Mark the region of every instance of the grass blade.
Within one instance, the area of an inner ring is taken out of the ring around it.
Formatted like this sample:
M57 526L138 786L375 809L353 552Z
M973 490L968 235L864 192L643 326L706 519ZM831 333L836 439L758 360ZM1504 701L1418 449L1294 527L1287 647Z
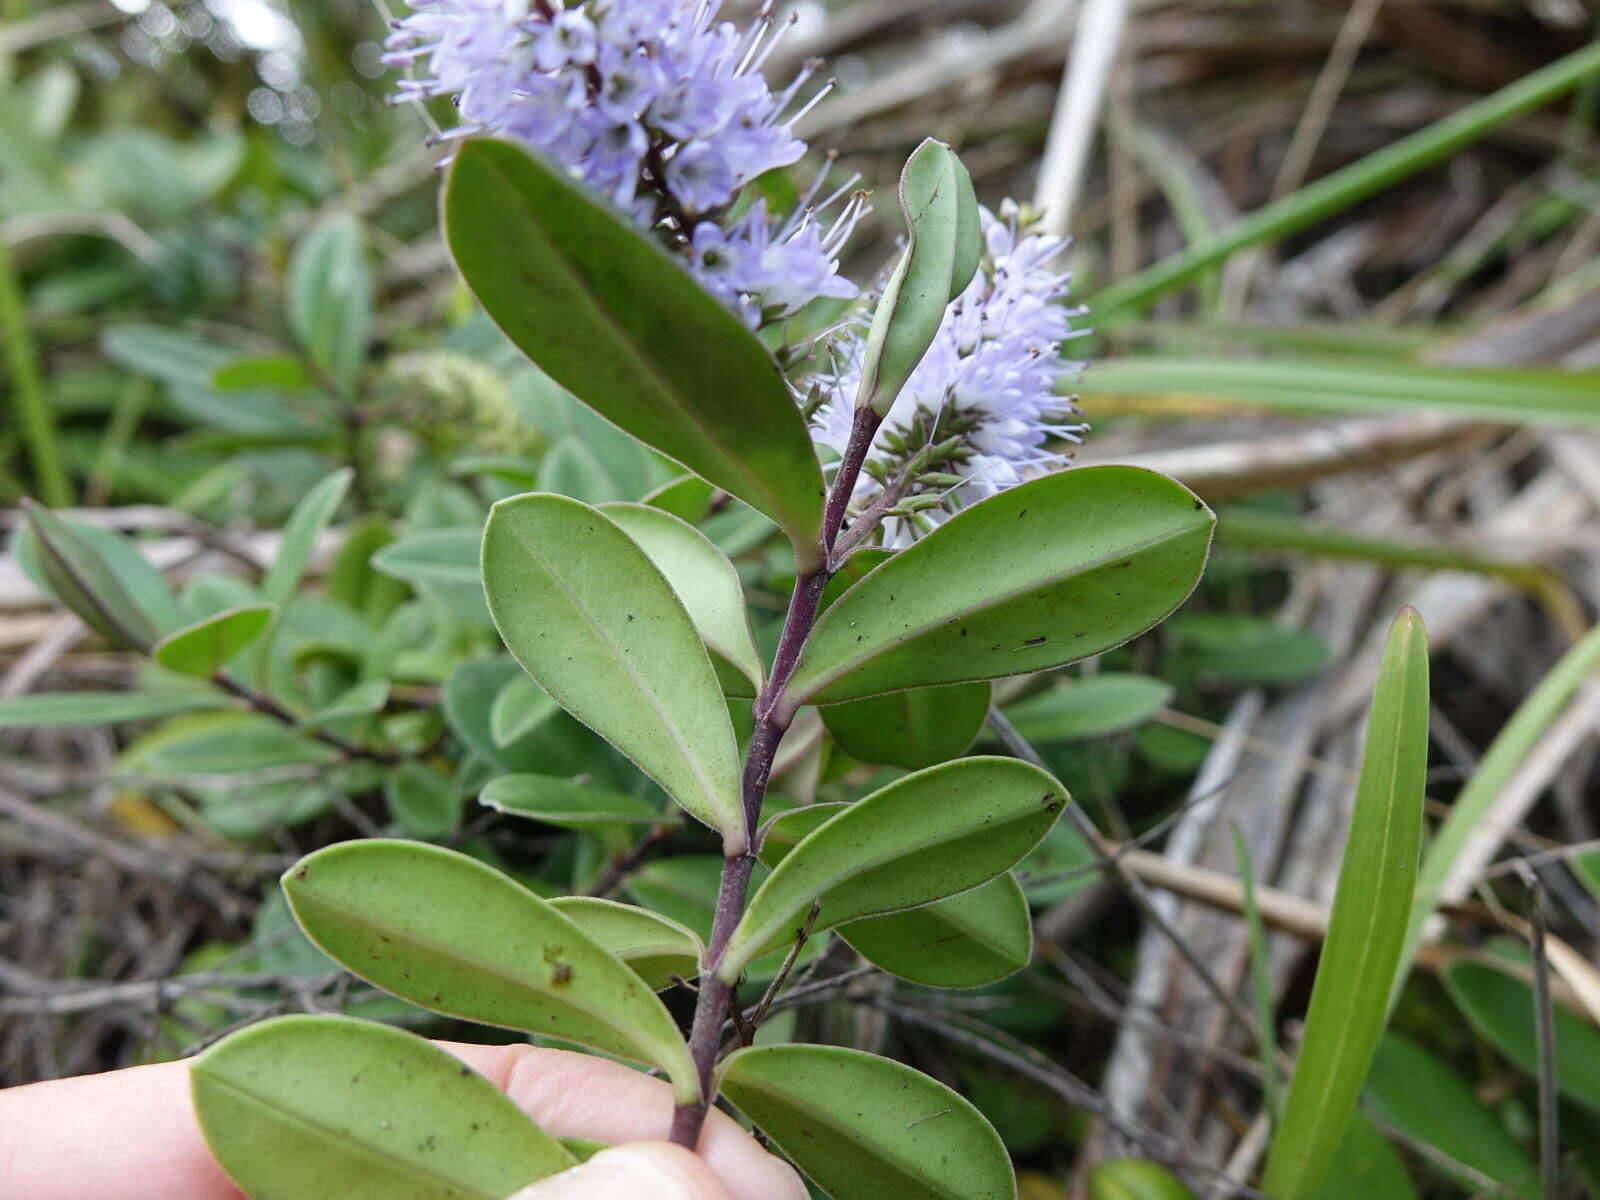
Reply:
M1419 613L1402 608L1391 629L1369 715L1365 753L1328 930L1315 981L1303 1040L1280 1124L1269 1152L1262 1189L1279 1200L1303 1200L1314 1195L1340 1143L1385 1024L1390 990L1404 948L1404 919L1417 879L1428 742L1429 685L1426 635Z

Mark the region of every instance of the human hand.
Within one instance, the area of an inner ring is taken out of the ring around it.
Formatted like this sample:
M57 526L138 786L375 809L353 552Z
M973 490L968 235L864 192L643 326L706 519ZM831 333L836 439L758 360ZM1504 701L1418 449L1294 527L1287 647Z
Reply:
M613 1144L588 1163L519 1192L515 1200L806 1200L807 1192L792 1169L765 1151L728 1116L713 1109L694 1155L665 1142L673 1106L670 1085L609 1061L573 1052L520 1046L441 1045L496 1085L553 1136L584 1138ZM0 1090L0 1200L239 1200L239 1195L213 1161L201 1138L190 1098L187 1062L176 1062Z

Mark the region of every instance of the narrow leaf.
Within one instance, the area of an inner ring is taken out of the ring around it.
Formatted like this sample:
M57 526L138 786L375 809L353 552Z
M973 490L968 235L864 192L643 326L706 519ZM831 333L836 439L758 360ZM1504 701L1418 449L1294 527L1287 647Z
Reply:
M1142 724L1170 702L1174 693L1171 685L1162 680L1138 674L1107 671L1079 679L1060 681L1056 686L1006 706L1005 714L1019 734L1032 743L1078 740L1119 732Z
M968 1100L937 1081L890 1059L842 1047L794 1044L746 1048L732 1054L719 1071L720 1090L834 1200L1014 1200L1017 1186L1008 1154L993 1127Z
M38 562L45 579L57 599L115 647L147 651L157 636L154 625L124 588L116 572L91 543L53 511L24 498L22 507L39 552Z
M565 174L510 143L474 139L458 150L445 191L444 228L451 251L468 286L506 335L552 378L622 429L766 514L789 534L804 569L815 565L823 489L820 470L800 413L774 360L750 331L699 286L663 248Z
M174 632L157 642L151 653L157 662L171 670L198 676L211 676L265 630L276 610L270 603L231 608Z
M697 1075L674 1021L639 977L562 913L502 873L464 854L420 843L373 839L330 846L301 860L283 876L284 891L303 930L325 953L358 976L432 1011L481 1023L543 1034L660 1067L672 1078L680 1103L698 1098Z
M63 726L95 726L160 717L224 707L226 703L220 693L187 690L168 692L90 692L34 693L0 700L0 728L17 728Z
M511 653L550 696L634 761L689 813L722 833L729 853L744 849L738 754L731 720L705 648L678 597L659 570L626 533L600 511L564 497L535 492L496 503L483 535L483 577L491 613Z
M258 1024L231 1035L198 1057L190 1069L191 1087L202 1134L223 1171L253 1200L392 1200L400 1196L445 1200L500 1200L526 1186L571 1166L576 1160L532 1122L498 1088L428 1041L387 1026L334 1016L289 1016Z
M260 593L263 602L283 606L293 595L310 564L317 538L328 525L349 488L354 476L352 468L341 468L320 481L297 504L285 526L278 557L271 565L261 583Z
M671 819L671 815L649 800L558 777L532 774L512 774L495 777L484 785L479 797L481 803L499 811L555 825L574 828L618 824L655 824Z
M637 906L597 897L570 896L554 899L549 903L638 974L651 989L659 991L672 985L676 980L691 979L698 974L705 949L698 935L681 924Z
M342 215L310 231L296 247L289 265L287 307L290 326L310 357L346 394L353 391L365 361L372 325L373 285L365 258L360 227L353 216Z
M1395 618L1382 661L1368 721L1365 752L1339 878L1295 1071L1265 1167L1263 1191L1283 1200L1301 1200L1314 1196L1343 1134L1385 1024L1390 992L1399 966L1419 860L1428 745L1429 688L1426 636L1420 616L1407 607Z
M1069 800L1063 787L1042 770L1014 759L976 756L911 774L851 805L801 840L757 890L729 941L718 970L719 977L732 983L749 960L790 940L816 901L821 905L813 929L818 932L858 918L915 907L973 888L1007 871L1042 840Z

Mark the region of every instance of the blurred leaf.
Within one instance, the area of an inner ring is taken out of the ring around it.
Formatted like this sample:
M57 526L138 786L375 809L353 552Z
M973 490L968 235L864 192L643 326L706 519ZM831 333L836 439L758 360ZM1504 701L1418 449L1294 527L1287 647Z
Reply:
M838 927L837 932L864 958L891 974L914 983L941 988L977 987L1001 980L1028 965L1033 952L1033 934L1028 905L1015 878L1009 872L971 890L922 907L856 921Z
M158 635L153 623L127 592L112 564L100 553L96 546L50 509L24 499L23 509L36 548L38 566L54 597L117 648L147 652Z
M385 794L390 814L405 832L421 838L441 837L454 831L459 824L462 802L452 779L420 762L409 761L401 764L390 773L385 785Z
M741 584L732 564L710 539L691 525L659 509L642 504L613 503L599 508L633 539L657 567L678 596L706 646L740 669L757 689L764 680L764 664L754 642Z
M683 475L659 486L642 497L640 502L662 510L691 524L696 524L708 514L716 489L696 475Z
M681 602L659 570L626 533L601 512L565 497L535 493L496 503L483 536L483 576L490 609L507 647L538 684L570 713L614 744L693 816L722 833L729 852L739 852L744 839L739 758L730 717L704 647Z
M987 681L908 690L821 708L820 713L830 735L846 753L863 762L889 765L915 771L962 755L977 738L989 710L991 686Z
M899 198L908 229L907 245L877 304L863 353L860 391L854 399L856 409L870 408L884 418L927 350L942 323L947 306L965 290L976 272L983 250L977 203L969 173L949 146L928 138L913 152L904 167L899 186Z
M649 800L558 777L530 774L512 774L494 777L484 785L479 796L480 802L499 811L555 825L576 828L609 824L658 824L673 817Z
M315 944L353 973L430 1010L481 1023L543 1034L660 1067L672 1078L679 1103L693 1103L699 1091L694 1067L673 1019L636 974L560 912L499 871L461 853L419 843L371 839L328 847L301 860L284 875L283 887L298 921Z
M745 1048L729 1056L718 1069L719 1090L834 1200L1012 1200L1017 1193L1011 1162L996 1131L967 1099L936 1081L893 1060L842 1047L794 1044Z
M883 562L830 607L819 620L784 696L786 703L843 701L911 687L1027 673L1059 666L1116 647L1159 622L1184 600L1197 582L1206 557L1213 521L1210 511L1183 486L1154 472L1107 465L1049 475L1011 488L964 510L918 542Z
M496 745L502 747L512 745L538 728L560 709L559 705L540 688L536 682L524 674L520 673L498 691L490 712L490 731Z
M1166 624L1163 631L1177 642L1186 668L1206 677L1250 684L1287 684L1299 682L1317 674L1327 662L1327 648L1311 633L1282 626L1269 619L1245 614L1182 614Z
M303 390L311 386L312 382L299 360L284 356L257 356L234 359L214 369L210 377L211 387L222 392L263 388L287 391Z
M194 1060L190 1073L195 1108L206 1144L229 1177L254 1200L389 1200L402 1195L454 1200L498 1200L576 1161L492 1084L428 1041L385 1026L334 1016L288 1016L255 1025L229 1036Z
M281 606L287 603L301 582L311 562L319 535L327 528L353 481L354 470L342 468L326 476L297 503L286 524L277 557L269 567L260 585L260 593L264 602Z
M1019 734L1032 743L1073 740L1107 735L1141 725L1172 700L1173 688L1165 681L1142 675L1120 672L1104 672L1058 683L1049 689L1006 706L1005 714Z
M121 770L144 775L180 778L190 775L225 775L299 766L327 765L337 760L338 752L269 717L252 712L228 711L183 716L167 723L132 743L117 760Z
M352 215L340 215L317 226L296 245L288 267L287 313L290 326L315 365L323 370L344 394L352 396L366 357L372 322L373 286L366 261L360 225Z
M1425 631L1419 614L1407 607L1395 617L1380 667L1367 726L1365 751L1339 877L1296 1065L1265 1168L1262 1190L1283 1200L1314 1197L1343 1135L1387 1019L1390 992L1398 970L1418 868L1427 767L1429 718L1429 663Z
M1358 1108L1352 1115L1315 1196L1317 1200L1345 1200L1358 1196L1366 1200L1414 1200L1417 1194L1403 1160L1387 1140Z
M756 891L728 943L717 973L731 983L750 960L793 939L815 900L821 907L813 928L818 932L855 919L918 906L973 888L1007 871L1041 840L1069 801L1065 791L1046 773L1017 759L966 758L912 774L851 805L800 841Z
M91 692L35 693L0 699L0 728L63 726L96 726L224 707L227 702L220 694L200 691L134 692Z
M1088 1200L1194 1200L1193 1194L1166 1168L1149 1160L1120 1159L1101 1162L1090 1169L1088 1179Z
M1408 1038L1388 1032L1378 1046L1366 1084L1366 1093L1374 1112L1387 1124L1500 1184L1525 1200L1539 1200L1539 1178L1530 1158L1494 1116L1478 1100L1471 1087L1445 1063ZM1463 1173L1455 1182L1474 1191L1478 1184Z
M229 609L169 634L156 643L151 652L154 659L163 667L186 674L201 676L212 676L239 651L251 643L266 629L276 610L272 604L260 604Z
M320 728L341 720L370 715L382 710L388 702L391 684L385 679L375 679L354 685L301 721L301 728Z
M637 973L652 990L659 991L673 985L673 975L684 980L696 978L705 949L698 935L682 925L645 909L604 898L577 896L556 898L549 903Z
M1482 962L1456 961L1445 968L1441 976L1453 1001L1475 1030L1503 1055L1534 1079L1539 1076L1533 989L1526 983ZM1600 1030L1556 1004L1553 1009L1557 1085L1562 1095L1600 1115Z

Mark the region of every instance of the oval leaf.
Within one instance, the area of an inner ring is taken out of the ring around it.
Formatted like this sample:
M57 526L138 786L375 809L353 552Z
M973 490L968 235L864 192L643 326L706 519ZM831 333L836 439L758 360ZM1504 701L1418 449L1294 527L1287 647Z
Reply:
M634 540L667 578L707 646L739 669L757 689L764 681L764 665L755 644L738 575L728 557L698 529L662 509L645 504L614 503L598 506Z
M376 839L334 845L306 857L284 874L283 888L301 928L324 952L359 977L430 1010L486 1024L538 1033L658 1066L673 1079L679 1102L693 1102L699 1094L695 1070L672 1017L636 974L559 911L505 875L466 855L421 843Z
M455 830L459 822L462 805L452 779L422 763L412 761L401 764L388 777L385 787L386 798L391 815L404 831L418 837L440 837Z
M659 991L679 980L692 979L698 974L704 951L700 938L685 926L637 906L597 897L571 896L552 899L551 904L638 974L650 988Z
M1090 1170L1088 1178L1088 1200L1194 1200L1193 1194L1165 1167L1147 1160L1119 1159L1099 1163Z
M1315 1195L1342 1136L1387 1020L1389 997L1399 966L1419 864L1428 748L1429 665L1425 631L1419 614L1407 607L1395 618L1384 653L1370 711L1362 767L1327 932L1314 984L1301 1046L1279 1126L1269 1151L1262 1190L1283 1200L1304 1200Z
M774 359L736 317L703 290L662 247L560 170L505 141L468 141L457 153L444 191L444 233L462 276L492 319L548 375L617 426L772 518L792 539L803 570L816 565L823 490L821 473L803 420Z
M729 854L744 850L738 748L728 711L707 653L680 600L656 566L622 529L599 511L566 497L536 493L500 501L492 509L483 538L483 578L491 614L512 654L549 695L629 757L685 810L722 833Z
M844 751L860 761L917 770L961 756L979 735L989 708L991 686L984 681L931 688L917 688L821 708L821 716L830 734Z
M1141 468L1106 466L1071 470L1019 485L974 505L871 571L821 616L785 694L786 704L837 702L908 688L1033 672L1053 668L1120 645L1163 619L1189 595L1201 575L1215 521L1210 511L1182 484Z
M943 988L977 987L1001 980L1028 965L1034 948L1029 906L1016 879L1009 872L971 890L919 908L851 922L836 930L864 958L887 972L914 983Z
M855 803L806 836L782 861L755 894L729 941L717 973L732 983L749 960L792 939L816 900L821 906L813 928L816 933L858 918L920 906L971 889L1005 872L1036 846L1056 821L1069 799L1063 787L1044 771L1013 758L979 757L963 759L905 777Z
M896 1061L842 1047L792 1044L746 1048L731 1055L719 1070L720 1091L773 1140L785 1154L835 1200L1015 1200L1016 1184L1010 1160L997 1132L968 1100L944 1085Z
M156 643L151 652L156 661L168 669L197 676L211 676L265 630L276 609L271 604L261 604L231 608L169 634Z
M576 1160L554 1139L542 1132L500 1089L430 1042L387 1026L336 1016L289 1016L257 1024L225 1038L195 1059L190 1069L191 1088L202 1134L222 1169L252 1200L392 1200L400 1196L431 1200L499 1200L540 1179L570 1167Z
M499 691L490 710L490 732L495 744L502 749L512 745L539 727L559 710L559 705L542 690L535 681L520 672Z
M499 811L564 827L577 828L609 824L656 824L672 818L657 805L644 798L616 792L558 777L532 774L514 774L496 777L485 784L479 796L480 802Z
M1163 680L1131 673L1103 672L1095 675L1064 682L1048 690L1023 699L1006 707L1005 714L1020 735L1034 743L1090 738L1126 730L1143 723L1171 701L1174 689Z

